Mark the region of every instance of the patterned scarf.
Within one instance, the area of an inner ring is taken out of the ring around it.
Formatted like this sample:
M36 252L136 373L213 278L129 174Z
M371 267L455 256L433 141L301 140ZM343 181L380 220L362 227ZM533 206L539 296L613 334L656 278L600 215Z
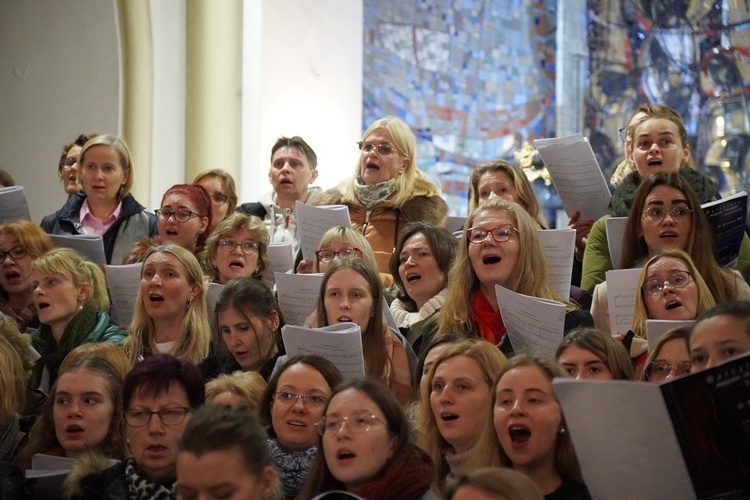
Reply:
M174 478L169 482L173 485L169 487L158 483L154 483L141 476L133 458L129 458L126 464L125 475L128 485L129 499L172 500L176 498L174 492Z
M287 452L281 449L278 443L275 439L268 439L268 444L271 454L273 462L279 474L279 478L284 490L284 498L289 500L294 499L302 488L313 460L317 453L317 445L303 451L299 451Z
M396 191L396 178L373 185L366 185L358 174L354 180L354 193L358 201L364 206L367 211L374 209L378 204L387 199Z

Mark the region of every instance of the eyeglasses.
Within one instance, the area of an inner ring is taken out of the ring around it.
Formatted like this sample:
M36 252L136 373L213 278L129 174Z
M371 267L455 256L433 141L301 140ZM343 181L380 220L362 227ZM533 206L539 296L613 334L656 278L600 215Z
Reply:
M218 192L211 195L211 199L212 199L214 203L220 206L227 202L228 198L227 196L221 193Z
M167 221L170 217L174 217L177 222L186 222L192 218L197 217L205 217L205 215L201 215L197 213L191 211L187 209L179 209L175 211L164 210L162 209L158 209L154 211L158 218L163 221Z
M128 425L132 427L143 427L149 424L152 416L156 414L164 425L172 426L181 424L185 419L188 412L190 412L190 408L184 407L174 407L162 409L158 411L154 411L143 409L130 409L125 411L125 418Z
M378 151L376 152L382 156L388 156L392 154L395 150L395 148L389 144L383 143L378 145L368 142L359 141L357 143L360 150L365 154L370 153L374 150Z
M676 271L665 280L654 279L648 280L643 284L642 289L647 295L655 295L661 292L665 287L667 283L673 288L685 288L692 280L692 274L687 271Z
M79 161L74 157L66 157L62 162L63 166L67 167L71 167Z
M319 408L325 406L328 400L327 397L319 395L299 395L287 392L274 392L273 397L278 405L288 406L296 404L299 399L304 406L308 405Z
M619 128L618 130L619 136L622 142L625 142L627 138L627 134L628 128L626 127L622 128Z
M475 244L480 244L486 240L487 236L491 234L493 240L499 243L506 242L511 238L513 231L518 231L518 229L509 225L501 225L491 229L470 228L466 230L467 237L470 243Z
M673 366L663 361L655 361L650 364L647 371L648 378L651 380L662 380L671 374L674 376L682 376L691 373L691 364L689 361L685 361Z
M20 246L17 246L6 252L0 251L0 264L2 264L6 259L9 256L15 260L21 259L27 255L26 249Z
M332 261L337 255L341 258L363 257L363 253L359 248L351 246L343 247L338 251L328 250L317 250L315 253L319 262L328 263Z
M250 255L256 253L259 247L258 243L254 242L243 242L239 243L231 240L221 239L219 242L219 246L223 251L228 252L232 252L239 246L242 253L246 255Z
M324 416L316 425L318 431L321 436L332 436L341 429L342 424L346 424L351 432L357 434L361 434L369 431L375 421L381 421L373 414L367 410L359 410L348 417L330 416Z
M674 222L678 223L684 221L694 212L686 207L675 207L668 211L660 207L650 207L643 212L644 218L649 222L653 224L658 224L662 222L668 214L669 214Z

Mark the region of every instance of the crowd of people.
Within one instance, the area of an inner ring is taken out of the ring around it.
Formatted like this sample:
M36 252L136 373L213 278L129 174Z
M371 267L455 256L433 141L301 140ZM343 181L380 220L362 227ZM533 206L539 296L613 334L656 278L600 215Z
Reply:
M745 235L734 270L717 264L710 225L699 205L719 197L715 182L693 167L684 123L670 107L650 105L640 107L628 123L625 144L626 158L616 174L610 213L598 221L582 219L577 211L567 223L576 233L570 293L555 288L539 236L548 226L527 176L520 167L500 159L477 168L470 180L469 215L456 235L443 227L449 209L436 186L418 169L416 139L408 125L394 116L377 120L363 133L352 177L326 191L312 185L317 177L317 154L301 137L280 137L271 150L269 179L273 188L257 202L240 204L233 178L222 170L208 170L189 183L170 187L152 214L130 194L135 172L128 146L121 137L85 134L63 148L57 172L69 200L40 223L13 221L0 228L0 498L35 498L37 481L26 475L44 455L70 459L60 496L85 499L196 498L288 499L337 498L392 499L466 498L585 499L590 497L564 413L551 384L557 378L663 382L713 367L750 350L750 241ZM352 322L362 333L364 377L346 377L332 361L316 354L288 355L281 334L285 321L272 284L263 275L272 263L268 245L290 242L297 258L292 272L323 275L316 301L303 326L311 329ZM514 347L496 293L498 285L515 293L561 303L564 309L555 357ZM49 234L101 235L108 264L141 263L140 279L131 324L117 324L110 315L110 298L103 269L71 249L56 247ZM606 271L613 269L604 224L609 216L628 217L619 268L640 268L630 329L619 332L609 315ZM347 206L352 227L333 227L322 236L314 258L302 259L295 203ZM672 329L649 346L645 326L650 319L692 322ZM216 304L207 305L208 286L222 286Z

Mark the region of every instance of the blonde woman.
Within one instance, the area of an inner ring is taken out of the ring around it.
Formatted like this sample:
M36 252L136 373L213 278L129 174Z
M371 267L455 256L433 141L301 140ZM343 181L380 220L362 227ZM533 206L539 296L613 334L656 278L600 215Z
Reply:
M451 345L439 355L426 376L426 382L421 385L420 403L416 416L416 429L419 435L418 444L427 454L435 466L432 488L437 491L442 487L442 481L449 475L453 476L480 467L499 465L492 440L479 440L480 436L491 433L492 427L491 415L492 385L495 377L506 362L505 356L494 346L484 341L469 339Z
M27 338L19 333L16 324L8 317L0 316L0 364L3 368L0 372L0 431L0 460L8 462L24 436L19 419L24 412L24 408L26 403L27 389L26 381L33 366Z
M377 270L377 262L371 246L362 233L350 227L342 226L337 226L326 231L321 238L313 261L307 260L301 261L297 268L297 273L325 273L333 261L341 258L356 257L364 260Z
M521 294L563 302L566 306L565 331L580 326L593 326L591 315L574 304L557 295L552 289L546 260L540 246L537 234L537 224L520 205L500 199L491 199L481 205L468 217L465 231L459 245L457 257L449 274L446 300L440 315L438 333L454 332L469 337L480 337L500 346L505 354L512 354L512 347L509 342L496 299L495 288L497 284Z
M407 124L398 118L390 116L376 120L368 127L359 143L360 153L353 176L336 187L324 192L316 201L316 205L344 204L348 207L352 226L363 233L372 247L378 262L378 269L385 284L392 285L388 264L401 228L409 221L422 221L441 226L447 214L447 205L440 196L440 189L430 182L417 166L416 138Z
M38 312L41 327L31 333L31 343L41 356L35 367L30 381L31 387L47 391L55 381L62 361L73 349L84 343L101 342L122 343L126 335L111 319L108 313L110 303L104 275L99 267L73 250L59 247L50 251L35 260L31 266L34 286L33 299Z
M147 253L141 272L141 280L137 297L133 320L123 347L133 365L142 357L158 353L167 353L197 363L206 358L209 352L210 334L205 297L204 275L196 258L191 252L173 243L153 248Z

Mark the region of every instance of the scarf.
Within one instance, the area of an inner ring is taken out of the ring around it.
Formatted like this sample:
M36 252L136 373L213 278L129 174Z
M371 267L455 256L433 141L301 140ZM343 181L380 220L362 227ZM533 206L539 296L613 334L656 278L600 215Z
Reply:
M50 377L50 386L56 380L59 367L62 361L68 353L78 346L84 343L96 325L98 313L92 305L85 305L72 319L66 328L58 343L54 338L49 326L43 324L38 331L38 338L33 342L33 346L40 354L40 362L49 369Z
M387 465L379 478L356 492L356 494L368 500L378 500L383 499L400 500L419 499L429 489L433 474L433 468L428 458L419 449L412 445L408 445L397 457Z
M129 499L173 500L175 497L173 490L174 478L170 479L171 486L169 487L159 483L154 483L141 476L133 458L129 458L126 464L125 475L128 486Z
M20 332L24 332L28 328L38 326L38 321L37 312L33 304L20 307L13 307L6 303L0 304L0 314L7 316L14 320L18 326Z
M445 451L444 456L445 460L450 470L450 475L455 476L461 473L464 465L472 450L470 449L462 453L456 453Z
M354 180L354 193L358 201L364 206L367 211L374 209L378 204L387 199L396 191L396 178L373 185L366 185L362 179L358 174Z
M500 312L493 309L488 300L480 290L478 290L471 304L474 321L480 333L480 337L488 341L497 346L500 345L506 332Z
M0 460L4 461L9 459L16 446L20 429L19 423L17 419L12 416L0 421Z
M276 439L268 439L268 444L271 454L272 460L279 474L279 478L284 490L284 498L288 500L294 499L301 490L313 460L317 453L317 446L313 446L307 450L301 451L286 452L281 449Z
M418 322L430 316L439 309L441 309L447 295L447 289L443 288L440 292L425 303L419 311L415 312L410 312L402 301L395 299L391 304L391 311L397 324L401 328L409 327Z
M614 217L624 217L628 216L636 191L640 184L641 178L636 170L625 177L620 185L614 192L610 204L610 214ZM715 199L717 195L717 187L714 181L704 174L694 169L684 167L679 170L679 174L689 183L695 192L701 204L706 203Z

